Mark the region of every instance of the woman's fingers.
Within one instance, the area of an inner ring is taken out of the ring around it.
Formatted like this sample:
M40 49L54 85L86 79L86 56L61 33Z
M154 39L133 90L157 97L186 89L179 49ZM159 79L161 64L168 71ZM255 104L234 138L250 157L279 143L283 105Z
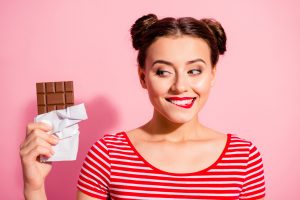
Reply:
M22 150L24 154L25 155L33 149L37 147L38 146L40 146L46 148L50 151L54 151L52 149L52 145L47 141L43 138L41 137L35 137L35 138L31 140L32 141L27 144L23 146ZM47 137L51 137L53 136L49 136Z
M47 156L47 157L51 157L54 153L52 149L50 148L45 147L45 146L38 145L36 146L35 146L31 149L27 149L21 150L21 156L24 164L28 163L36 162L37 157L40 155Z
M54 153L52 147L52 145L56 145L59 141L57 137L52 134L48 134L48 133L51 129L52 128L48 125L44 123L31 123L27 125L27 133L26 138L22 144L20 146L20 154L22 158L23 161L36 161L36 159L39 155L43 155L49 157L51 157Z
M29 123L26 128L26 135L27 135L31 134L33 130L38 129L42 130L46 132L47 132L51 131L52 127L49 125L45 123L41 122L37 122L33 123Z
M48 143L52 145L56 145L58 143L59 139L53 134L49 134L46 132L40 129L34 129L27 137L25 141L24 141L22 146L26 147L29 144L40 139L42 139L46 141Z

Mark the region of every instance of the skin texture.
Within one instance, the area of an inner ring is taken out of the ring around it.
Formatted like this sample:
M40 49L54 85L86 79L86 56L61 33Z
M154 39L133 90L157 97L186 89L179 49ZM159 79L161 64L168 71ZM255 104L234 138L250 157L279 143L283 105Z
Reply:
M216 72L216 68L211 65L210 58L210 49L203 39L187 36L182 36L178 37L160 37L148 48L145 69L139 68L138 73L140 81L142 87L148 91L150 101L154 107L153 116L151 120L142 126L127 132L129 138L136 149L146 160L158 169L174 173L185 173L197 171L204 169L217 160L224 148L226 141L226 135L217 131L211 129L201 124L198 119L198 113L201 111L207 100L215 81ZM20 154L23 168L24 180L24 195L27 200L39 199L40 200L47 199L44 187L44 181L51 169L51 165L38 162L36 158L40 155L51 156L51 145L57 144L57 140L46 133L52 129L41 123L32 123L27 126L27 132L26 137L20 148ZM182 108L168 102L165 98L170 96L185 97L196 97L193 107L189 109ZM95 198L90 197L80 191L77 191L77 200L94 200ZM186 62L200 58L202 61L191 63ZM152 64L159 59L169 63L160 63Z

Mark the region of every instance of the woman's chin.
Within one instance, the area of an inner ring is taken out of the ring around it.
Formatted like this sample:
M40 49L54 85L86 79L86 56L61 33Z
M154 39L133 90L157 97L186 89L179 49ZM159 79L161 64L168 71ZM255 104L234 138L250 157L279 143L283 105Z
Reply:
M175 116L174 115L170 116L166 116L167 119L171 122L178 124L184 124L189 122L193 120L194 118L194 116L189 116L179 115L179 114Z
M155 111L154 118L158 119L161 118L159 119L166 122L164 123L172 122L170 123L181 124L187 123L191 121L197 117L195 112L187 112L183 113L182 111L178 111L172 110L174 111L170 112L171 110L170 109L166 110L161 109L155 109Z

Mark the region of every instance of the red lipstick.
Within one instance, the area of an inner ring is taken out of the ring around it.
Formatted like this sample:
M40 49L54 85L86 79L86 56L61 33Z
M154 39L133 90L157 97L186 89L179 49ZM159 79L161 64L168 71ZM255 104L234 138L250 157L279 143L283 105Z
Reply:
M169 97L171 98L166 98L167 101L174 105L184 108L190 108L192 107L194 102L196 98L197 97ZM191 103L183 105L181 104L177 104L174 102L171 101L182 101L184 100L192 100Z
M170 97L165 99L176 100L190 100L196 98L194 97Z

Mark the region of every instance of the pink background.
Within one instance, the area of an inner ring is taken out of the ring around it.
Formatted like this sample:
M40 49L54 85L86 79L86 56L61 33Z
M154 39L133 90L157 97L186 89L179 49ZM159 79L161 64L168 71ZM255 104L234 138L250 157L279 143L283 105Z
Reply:
M235 133L254 142L262 153L264 162L267 187L267 199L277 200L288 199L300 199L299 187L300 163L299 155L300 149L299 119L300 115L300 63L299 59L300 45L300 5L294 1L185 1L160 1L156 0L146 1L135 0L129 1L102 1L98 0L84 1L13 1L0 1L0 88L1 94L0 115L0 152L1 158L0 173L0 199L13 200L22 199L22 176L19 155L19 146L24 138L26 124L32 121L36 113L35 82L73 80L75 85L75 95L77 103L85 102L90 120L81 123L80 147L77 161L56 163L47 181L48 200L75 199L76 183L80 167L86 152L92 143L106 133L132 129L146 122L152 115L152 106L145 91L141 87L138 80L136 64L136 53L131 46L129 28L138 17L151 12L156 13L159 18L170 16L178 17L191 16L196 18L213 17L222 23L228 35L228 51L219 63L216 84L206 105L199 117L208 126L220 131Z

